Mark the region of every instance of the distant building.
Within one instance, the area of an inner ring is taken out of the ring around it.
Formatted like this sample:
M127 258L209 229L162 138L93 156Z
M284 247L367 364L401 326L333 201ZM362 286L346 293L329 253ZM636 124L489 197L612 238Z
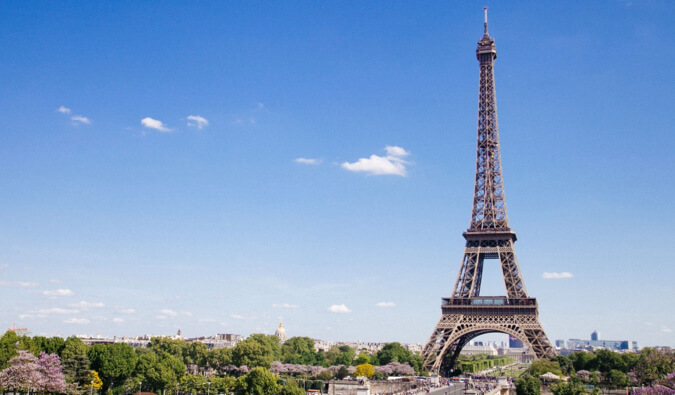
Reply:
M524 346L523 342L514 336L510 335L509 336L509 348L523 348Z
M599 339L599 334L597 330L594 330L591 334L591 340L594 341L598 341Z
M471 355L484 354L497 357L498 353L497 349L490 345L467 345L462 348L460 355ZM478 343L483 343L481 342L475 342Z
M285 342L286 340L286 333L285 328L283 328L282 322L280 322L278 327L275 332L275 336L279 338L281 343Z
M556 340L555 342L556 348L565 348L565 341L563 340Z

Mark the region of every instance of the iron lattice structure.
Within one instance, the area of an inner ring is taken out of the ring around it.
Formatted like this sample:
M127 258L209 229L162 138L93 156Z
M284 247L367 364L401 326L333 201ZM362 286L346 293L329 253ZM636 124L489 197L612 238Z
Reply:
M441 317L422 352L425 366L430 373L438 373L451 370L462 348L472 339L483 334L494 332L506 333L519 339L534 352L537 358L554 356L555 352L538 319L537 299L528 297L516 257L514 246L517 236L509 227L504 192L501 163L494 77L494 62L497 57L496 45L488 33L486 7L485 12L484 35L478 42L476 53L480 66L480 84L479 93L476 174L470 227L463 235L466 241L462 263L450 298L443 298ZM485 259L499 259L507 296L481 297L480 292L483 266Z

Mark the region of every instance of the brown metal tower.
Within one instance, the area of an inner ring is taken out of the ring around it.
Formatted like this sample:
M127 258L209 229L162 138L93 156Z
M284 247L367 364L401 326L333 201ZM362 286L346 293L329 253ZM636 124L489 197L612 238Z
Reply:
M555 353L538 319L537 299L528 297L516 258L513 244L517 239L515 232L509 228L502 177L494 77L494 62L497 56L495 42L488 34L487 11L485 7L484 35L478 42L476 53L480 66L480 79L475 187L470 227L463 235L466 241L462 262L451 298L443 298L441 318L421 353L428 372L438 374L442 368L446 371L452 368L460 351L469 341L477 336L492 332L500 332L515 336L534 352L537 358L552 357ZM506 290L506 296L480 297L480 290L484 259L499 259Z

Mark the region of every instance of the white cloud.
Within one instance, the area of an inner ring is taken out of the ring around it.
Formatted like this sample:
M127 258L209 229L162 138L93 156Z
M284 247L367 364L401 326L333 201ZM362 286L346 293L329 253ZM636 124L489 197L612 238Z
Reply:
M300 307L299 305L295 304L286 303L283 303L279 304L272 304L272 307L275 308L294 309L296 309Z
M396 304L392 302L379 302L375 304L377 305L375 306L380 307L396 307Z
M125 321L125 319L117 317L116 317L111 320L115 323L124 323Z
M178 312L174 311L170 309L163 309L159 312L163 315L173 317L178 316Z
M209 125L209 121L203 117L198 115L190 115L187 117L188 121L188 126L194 126L198 128L198 129L202 129L204 127Z
M85 124L91 124L91 120L89 118L79 115L75 115L71 117L71 119L74 124L82 123Z
M542 274L542 278L547 279L563 279L572 278L574 274L567 272L545 272Z
M162 132L170 132L171 130L165 125L160 121L149 117L147 117L141 120L141 124L147 128L152 129L158 130Z
M90 322L90 320L83 318L70 318L65 320L62 322L69 324L89 324Z
M57 289L55 290L46 290L42 292L43 295L48 296L70 296L75 295L73 291L69 289Z
M0 286L4 287L8 287L12 286L12 283L4 280L0 280Z
M25 282L21 281L17 283L18 286L23 287L35 287L39 285L39 283L35 282Z
M52 283L56 284L61 283L61 280L57 279L50 279L49 282Z
M60 106L57 111L64 114L69 114L71 113L71 109L64 106Z
M662 325L661 332L668 333L672 333L672 331L669 327L663 326Z
M238 314L231 314L230 317L234 319L243 320L252 320L256 318L252 316L246 316Z
M42 314L75 314L79 313L79 310L73 309L53 308L49 308L51 309L41 309L37 311L37 313Z
M135 309L131 308L116 308L115 311L122 314L133 314L136 312Z
M409 163L402 159L410 153L401 147L395 146L385 146L386 156L379 156L374 154L367 158L361 158L354 163L344 162L340 165L343 169L354 172L364 172L371 175L390 175L407 176L406 165Z
M91 302L81 301L78 303L69 304L69 306L74 307L85 310L87 309L96 308L102 308L104 307L104 303L100 302Z
M321 163L322 161L321 159L307 158L300 157L295 159L294 158L294 162L301 164L313 165L317 165Z
M162 315L160 316L169 317L186 316L191 316L192 314L191 312L185 311L176 311L169 309L162 309L158 312Z
M329 311L333 313L349 313L352 311L344 304L339 304L341 305L336 304L329 306L328 311Z

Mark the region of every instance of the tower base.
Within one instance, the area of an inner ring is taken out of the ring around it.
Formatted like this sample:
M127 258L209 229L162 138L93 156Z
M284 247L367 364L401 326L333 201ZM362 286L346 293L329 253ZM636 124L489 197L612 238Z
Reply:
M469 341L478 336L489 333L498 332L511 335L522 341L524 345L534 352L536 358L551 358L556 354L539 321L536 298L476 297L469 298L443 298L442 315L422 353L425 368L432 374L447 373L452 370L461 350ZM446 355L450 358L444 363Z

